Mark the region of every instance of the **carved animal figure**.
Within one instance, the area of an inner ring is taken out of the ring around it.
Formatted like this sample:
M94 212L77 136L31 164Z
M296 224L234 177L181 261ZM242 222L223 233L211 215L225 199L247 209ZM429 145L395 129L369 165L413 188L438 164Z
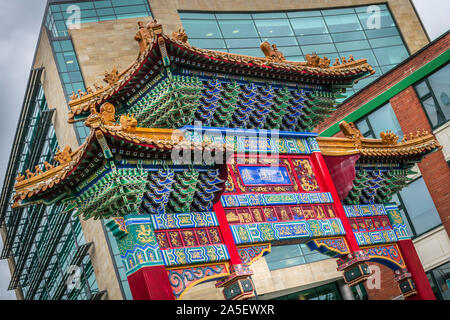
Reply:
M151 42L152 38L152 34L153 32L146 27L145 27L143 22L139 21L138 23L139 29L136 34L134 38L137 41L139 45L139 55L143 54Z
M37 165L35 166L36 174L42 174L43 172L41 168L40 169L39 165Z
M183 43L187 43L188 41L188 37L184 29L185 28L181 28L176 31L171 34L172 39L183 42Z
M361 133L352 122L348 123L346 121L342 121L339 125L343 133L344 133L345 137L353 139L359 139L363 138L362 134Z
M120 120L120 124L123 131L127 132L131 132L136 130L137 125L137 121L134 116L134 114L130 116L128 115L121 115Z
M328 59L325 55L324 58L320 58L319 63L318 67L319 66L321 68L328 68L330 64L330 59Z
M104 87L96 83L94 83L93 85L97 91L98 90L99 90L103 88Z
M106 125L114 125L115 121L115 109L114 105L108 102L106 102L100 106L100 116L102 120L102 123Z
M263 41L265 42L261 43L260 47L264 54L266 58L275 62L281 62L286 60L284 56L281 51L278 50L276 44L270 45L267 41Z
M54 168L54 165L49 164L47 161L44 161L44 166L46 170L50 170L50 169Z
M71 161L72 157L71 156L72 151L70 147L71 146L66 146L62 151L60 150L55 154L54 159L56 161L61 165Z
M307 66L314 67L318 67L320 62L320 57L315 53L311 53L313 54L307 54L305 57L307 64Z
M116 67L114 67L112 71L109 74L106 70L105 75L103 80L110 85L114 84L115 83L119 80L119 73Z
M28 169L27 168L25 172L27 179L29 179L35 176L35 174L33 173Z
M72 94L70 98L72 99L70 100L74 100L78 99L78 94L77 94L73 91L72 90Z

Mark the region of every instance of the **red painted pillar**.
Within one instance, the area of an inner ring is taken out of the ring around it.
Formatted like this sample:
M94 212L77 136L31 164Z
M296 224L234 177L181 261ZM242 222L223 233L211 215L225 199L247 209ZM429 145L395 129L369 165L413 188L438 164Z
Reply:
M131 292L134 300L175 300L164 265L159 266L151 266L143 267L127 277Z
M338 194L333 181L327 167L323 157L321 153L317 152L313 152L311 155L311 159L313 162L313 164L320 174L320 178L322 186L325 186L326 191L330 192L332 196L334 203L334 207L343 225L344 229L346 233L345 238L349 247L351 252L359 251L360 249L352 230L349 222L344 210Z
M436 300L436 299L424 270L421 262L413 244L412 240L400 240L398 243L402 256L405 261L406 266L409 273L411 274L415 284L416 289L418 293L412 296L406 298L406 300Z
M237 265L241 264L241 260L239 256L237 248L230 228L227 219L222 205L220 200L213 205L213 209L216 215L219 225L220 230L223 237L223 241L227 248L230 258L230 265Z

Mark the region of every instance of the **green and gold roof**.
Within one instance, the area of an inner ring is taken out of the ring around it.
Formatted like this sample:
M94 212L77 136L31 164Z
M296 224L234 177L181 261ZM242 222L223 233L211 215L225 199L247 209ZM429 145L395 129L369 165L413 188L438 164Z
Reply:
M194 121L202 121L203 125L221 127L254 128L276 129L288 131L310 131L337 107L335 101L344 89L375 72L365 59L344 58L330 66L330 61L327 57L320 58L315 54L307 55L305 62L287 61L276 47L265 42L260 45L265 58L246 56L194 47L188 43L186 34L181 30L169 36L164 34L160 25L153 21L145 27L141 24L135 39L139 41L140 51L136 60L121 72L116 69L105 75L106 87L95 85L95 89L89 88L87 93L73 94L70 105L69 122L82 121L89 115L92 108L99 108L103 103L108 102L116 106L118 113L133 113L142 127L180 128L185 125L192 125Z

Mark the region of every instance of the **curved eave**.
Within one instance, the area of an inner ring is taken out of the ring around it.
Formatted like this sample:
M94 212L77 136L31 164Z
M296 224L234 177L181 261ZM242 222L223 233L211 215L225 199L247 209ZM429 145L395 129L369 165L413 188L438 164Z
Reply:
M56 199L60 199L62 194L66 195L70 194L74 186L88 177L103 164L104 157L99 143L95 137L95 131L98 130L103 133L109 147L114 147L117 143L121 144L120 148L131 150L139 156L140 153L158 153L171 151L175 146L192 150L201 150L219 148L223 148L223 154L226 155L226 145L208 145L201 143L193 143L184 139L182 132L178 130L166 129L157 129L137 128L132 132L126 132L115 126L105 126L101 125L98 129L92 130L85 143L72 153L72 160L65 164L58 166L40 174L15 184L15 206L26 205L38 202L51 203Z
M371 139L363 138L356 142L350 138L330 137L318 137L317 140L322 154L326 156L342 156L359 154L362 159L389 160L401 162L420 158L432 152L442 149L442 146L438 143L436 139L431 133L411 140L395 144L387 144L381 139Z

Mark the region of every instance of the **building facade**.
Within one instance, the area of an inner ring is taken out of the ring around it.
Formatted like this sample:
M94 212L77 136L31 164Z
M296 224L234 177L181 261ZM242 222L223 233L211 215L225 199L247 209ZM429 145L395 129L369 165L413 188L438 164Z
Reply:
M402 214L409 223L409 229L413 237L415 246L434 289L436 296L442 299L448 299L449 291L446 282L448 278L450 241L448 237L449 227L449 193L446 187L449 177L449 132L448 115L450 111L448 99L449 91L449 34L448 32L420 50L345 102L338 111L317 129L324 136L337 134L335 123L342 120L353 121L365 137L375 137L388 127L401 137L413 127L419 127L434 133L444 148L416 166L411 175L410 184L393 199L402 209ZM392 296L399 292L392 292ZM371 294L376 296L377 291Z
M307 53L314 51L331 59L352 54L357 58L367 58L377 73L355 85L356 91L390 70L429 42L410 1L388 1L371 8L373 1L333 1L317 4L304 1L290 2L250 1L246 2L192 1L109 1L49 1L33 65L33 82L29 87L41 86L47 104L56 110L42 118L49 127L53 126L56 139L51 148L36 147L36 151L13 150L2 194L2 216L5 247L2 257L9 259L13 277L10 288L15 289L19 298L33 299L46 298L77 298L132 299L116 242L101 220L74 220L58 222L65 231L54 235L55 247L46 248L39 241L46 229L44 222L31 224L35 216L50 214L23 210L18 216L10 209L14 177L24 169L43 164L53 156L58 146L70 145L74 151L87 137L88 129L78 122L73 126L67 126L67 105L71 95L101 82L103 73L113 65L120 71L136 58L138 43L129 40L135 36L137 22L151 16L157 19L167 34L184 26L191 44L203 48L253 56L264 56L259 47L262 40L274 43L290 61L302 61ZM310 250L304 243L290 246L273 247L271 253L253 264L255 289L260 299L300 297L304 296L354 298L367 296L366 288L359 286L351 290L345 285L333 259ZM83 287L78 294L70 293L65 285L73 272L67 272L67 266L74 265L73 259L82 259ZM210 282L194 287L184 295L183 299L210 298L223 298ZM24 111L20 121L30 128L29 141L48 141L47 137L36 139L33 133L43 137L47 133L32 132L35 127L42 127L34 122L28 123L32 117ZM26 134L19 128L14 145L20 145ZM36 238L22 245L20 238L33 233ZM438 281L438 271L430 271L432 281ZM441 106L437 122L446 114ZM42 266L36 267L33 259L43 260ZM32 290L25 289L27 281L34 283ZM428 93L422 97L426 100L437 95ZM55 272L60 275L55 284L54 277ZM65 24L69 20L76 23L72 26ZM32 154L31 160L26 159L28 153ZM409 197L400 195L398 200ZM409 132L411 128L405 127L404 131ZM77 28L78 17L81 28ZM435 219L433 226L440 223ZM61 208L55 208L56 215Z

